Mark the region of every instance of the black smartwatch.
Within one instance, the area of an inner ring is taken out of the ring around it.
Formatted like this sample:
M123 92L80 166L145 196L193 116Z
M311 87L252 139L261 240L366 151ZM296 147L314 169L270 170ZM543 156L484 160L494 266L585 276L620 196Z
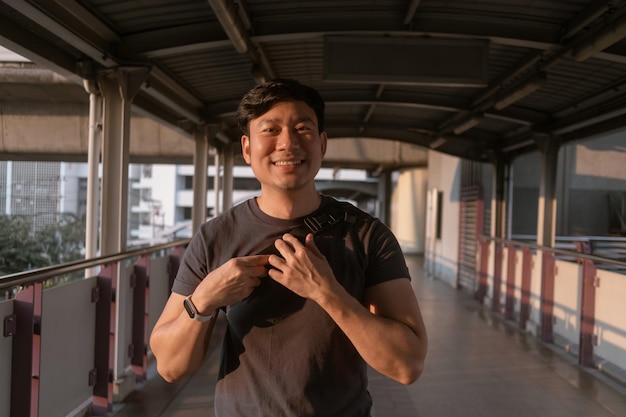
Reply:
M197 309L191 300L191 294L183 300L183 304L185 309L189 315L191 319L193 319L197 321L204 322L212 319L215 314L213 314L206 316L199 314Z

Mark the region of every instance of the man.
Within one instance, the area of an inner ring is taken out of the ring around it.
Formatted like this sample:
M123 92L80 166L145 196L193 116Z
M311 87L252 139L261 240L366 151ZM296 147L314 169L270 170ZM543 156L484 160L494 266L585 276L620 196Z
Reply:
M394 236L380 221L350 205L318 193L313 182L326 151L327 136L324 130L324 103L318 92L293 80L278 79L255 87L242 98L238 112L243 156L262 185L260 195L234 207L201 227L186 251L169 300L151 335L151 348L157 360L158 371L169 382L197 370L204 359L216 315L222 310L226 310L227 324L215 397L215 416L339 416L370 417L372 402L367 389L367 364L387 376L406 385L414 382L422 372L427 348L426 332L403 255ZM325 228L316 235L301 233L304 218L318 222Z

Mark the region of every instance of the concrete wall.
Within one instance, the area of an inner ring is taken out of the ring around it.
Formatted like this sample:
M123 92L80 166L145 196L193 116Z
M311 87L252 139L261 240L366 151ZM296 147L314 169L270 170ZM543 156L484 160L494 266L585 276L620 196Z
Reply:
M459 221L460 169L461 159L433 151L429 151L428 168L428 201L426 221L425 260L426 271L439 279L448 283L452 286L457 286L457 274L459 231ZM436 214L437 210L435 196L438 191L443 193L441 212L442 213L441 234L439 239L435 235Z
M423 254L425 246L426 207L428 171L424 168L418 169L409 169L400 171L394 185L391 197L391 211L390 227L396 236L405 253L418 254Z

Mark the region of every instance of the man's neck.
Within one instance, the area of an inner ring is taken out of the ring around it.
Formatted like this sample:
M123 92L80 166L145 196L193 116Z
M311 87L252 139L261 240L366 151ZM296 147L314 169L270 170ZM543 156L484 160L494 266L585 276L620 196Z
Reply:
M304 192L300 191L295 191L288 193L283 192L277 193L262 191L261 195L256 200L259 207L263 212L272 217L283 219L292 219L305 216L313 212L318 209L321 203L321 196L316 190Z

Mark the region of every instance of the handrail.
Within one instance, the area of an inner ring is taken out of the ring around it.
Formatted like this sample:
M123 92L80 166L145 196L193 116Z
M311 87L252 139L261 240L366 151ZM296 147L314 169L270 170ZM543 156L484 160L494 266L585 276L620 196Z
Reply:
M600 263L615 265L626 268L626 262L604 257L589 254L582 252L576 252L564 249L543 246L538 244L529 242L517 241L506 239L482 235L480 235L478 239L503 243L512 243L519 246L532 248L546 252L550 252L561 255L585 259L591 260Z
M0 276L0 290L2 289L41 282L53 277L106 264L113 263L126 259L147 254L157 251L187 244L191 239L186 238L153 246L130 250L115 254L87 259L74 261L54 266L39 268L27 271Z

